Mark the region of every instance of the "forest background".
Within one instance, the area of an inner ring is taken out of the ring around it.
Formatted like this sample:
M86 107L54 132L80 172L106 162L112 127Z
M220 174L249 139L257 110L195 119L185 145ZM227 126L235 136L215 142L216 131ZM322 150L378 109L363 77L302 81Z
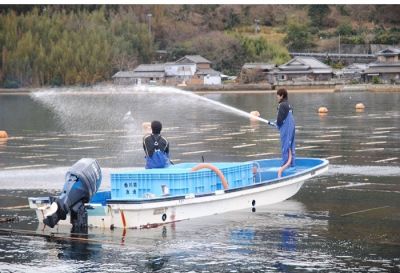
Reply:
M400 41L400 5L0 5L0 87L7 88L71 85L89 85L110 80L113 74L122 70L133 70L138 64L174 61L185 55L199 54L213 62L214 69L229 75L237 75L245 62L261 62L282 64L290 60L289 52L306 52L310 51L327 52L337 47L339 34L342 44L379 44L398 45Z

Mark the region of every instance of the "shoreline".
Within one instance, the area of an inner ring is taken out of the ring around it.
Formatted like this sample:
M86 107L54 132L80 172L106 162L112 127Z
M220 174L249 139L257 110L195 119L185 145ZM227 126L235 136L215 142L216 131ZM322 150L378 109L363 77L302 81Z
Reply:
M269 89L271 90L210 90L204 91L198 90L200 91L190 91L197 94L275 94L277 90L273 90ZM291 89L287 88L287 90L291 93L333 93L338 91L334 91L336 90L332 88L320 89Z
M282 87L287 89L289 92L300 93L323 93L346 92L400 92L400 85L380 84L354 84L352 85L338 85L334 86L330 85L294 86L287 85ZM259 85L229 85L215 86L175 87L182 90L189 91L198 94L258 94L275 93L278 87L272 88L270 85L263 84ZM39 88L24 88L10 89L0 88L0 95L29 95L33 90L37 90Z

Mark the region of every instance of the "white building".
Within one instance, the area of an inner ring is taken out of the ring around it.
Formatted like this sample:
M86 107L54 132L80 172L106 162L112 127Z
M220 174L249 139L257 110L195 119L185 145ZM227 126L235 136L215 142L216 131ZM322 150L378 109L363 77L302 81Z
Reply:
M211 66L211 62L199 55L188 55L172 63L154 64L142 64L140 65L132 71L120 71L113 76L114 83L119 84L143 84L174 85L178 85L182 84L187 85L217 85L221 84L221 73L212 69Z

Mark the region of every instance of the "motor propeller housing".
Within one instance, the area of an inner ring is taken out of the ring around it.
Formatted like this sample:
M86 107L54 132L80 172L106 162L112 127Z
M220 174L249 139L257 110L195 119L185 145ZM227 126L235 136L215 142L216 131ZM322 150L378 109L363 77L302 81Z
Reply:
M50 209L43 221L44 224L52 228L61 220L65 220L69 212L72 226L87 226L87 213L84 204L89 202L100 186L102 177L101 170L97 160L89 158L82 158L74 164L66 174L65 183L61 195L54 200L50 207Z

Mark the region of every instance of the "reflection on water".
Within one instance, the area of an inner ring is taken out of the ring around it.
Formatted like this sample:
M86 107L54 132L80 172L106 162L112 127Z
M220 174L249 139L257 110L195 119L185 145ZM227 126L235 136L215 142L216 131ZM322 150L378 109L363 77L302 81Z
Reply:
M126 230L102 231L98 229L90 230L88 237L80 236L81 240L77 240L66 231L60 230L48 238L24 236L8 236L1 233L0 238L8 252L0 259L0 268L4 273L11 268L10 264L17 263L12 272L33 272L40 264L41 272L51 272L51 269L57 268L64 272L129 272L181 272L182 270L196 272L297 272L309 271L334 272L346 270L350 272L358 272L358 268L396 271L396 256L386 257L385 252L394 255L398 247L388 245L384 251L370 245L367 238L362 241L353 241L348 238L338 240L330 234L332 228L339 231L341 226L330 226L330 216L320 211L311 211L298 201L286 201L279 204L258 209L256 213L245 211L207 217L207 222L202 219L195 219L148 230ZM38 233L43 234L40 228ZM47 234L51 234L48 229Z
M88 235L76 235L72 234L70 242L69 241L66 245L65 240L55 240L55 242L58 246L57 247L58 251L57 258L61 260L67 260L65 261L71 260L82 261L101 260L102 256L102 246L98 243L88 242L84 239L88 239ZM55 243L54 242L51 238L47 238L47 241L51 244Z
M38 224L32 211L27 208L27 197L57 194L64 183L64 176L68 168L81 157L93 157L99 160L104 176L102 188L110 188L109 175L111 171L144 166L141 143L143 132L142 123L162 117L163 131L170 141L173 161L201 161L202 156L208 161L243 161L279 155L279 137L277 131L261 122L227 111L188 96L155 92L156 101L151 92L136 94L127 88L115 89L100 88L99 90L67 90L61 95L52 90L40 93L36 99L26 96L0 96L0 130L7 130L9 139L0 143L0 217L14 216L17 221L0 223L0 272L266 272L400 272L399 248L400 244L400 206L399 202L400 186L398 182L400 174L400 113L398 109L399 93L290 93L290 102L294 105L297 128L297 152L300 156L328 158L331 163L329 173L307 182L292 199L273 206L258 208L256 213L241 211L186 221L147 230L120 230L108 231L92 228L87 235L73 234L67 229L45 230ZM263 118L275 119L276 103L274 93L260 94L241 94L207 95L207 97L248 112L258 110ZM325 116L318 115L317 110L322 104L330 109ZM363 112L356 112L355 104L362 101L366 107ZM32 237L23 230L34 231L36 235ZM10 234L9 230L19 230L23 233Z

